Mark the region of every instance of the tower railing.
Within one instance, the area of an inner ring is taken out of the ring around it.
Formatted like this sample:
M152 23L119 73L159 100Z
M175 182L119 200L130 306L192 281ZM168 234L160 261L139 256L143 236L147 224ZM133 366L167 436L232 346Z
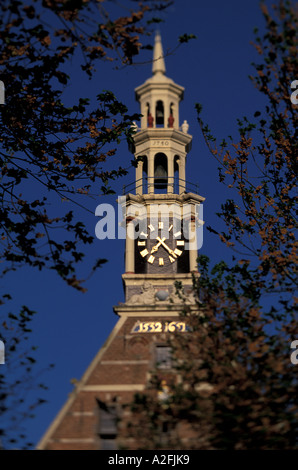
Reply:
M143 177L123 187L123 195L135 192L141 194L173 194L192 193L199 194L199 185L179 178L173 177Z

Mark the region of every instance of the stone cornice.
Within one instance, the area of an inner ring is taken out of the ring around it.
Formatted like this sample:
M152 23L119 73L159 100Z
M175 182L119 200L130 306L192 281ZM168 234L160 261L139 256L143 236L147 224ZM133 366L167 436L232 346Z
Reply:
M188 134L174 128L147 128L145 129L141 129L133 136L135 145L140 145L140 144L148 142L148 145L152 146L150 142L153 139L158 139L169 140L169 147L171 147L171 144L176 143L184 145L187 154L191 149L192 135Z
M146 317L179 317L186 307L189 311L189 309L194 312L199 310L196 304L192 305L190 304L184 305L183 303L177 304L163 303L148 305L138 305L140 304L130 305L124 303L113 307L114 312L120 317L135 317L139 318Z
M199 204L205 201L204 197L194 193L188 192L190 193L184 193L179 195L177 194L148 194L138 195L140 194L135 195L131 193L125 195L126 201L125 199L126 207L132 203L142 204L146 205L153 204L177 204L181 205L189 203L190 204ZM120 199L117 199L118 203L122 203Z
M167 90L179 96L180 100L183 100L185 88L177 84L171 79L165 76L160 76L156 77L152 77L145 82L141 85L135 88L135 96L137 101L139 101L141 95L146 93L150 93L151 91L162 90L164 91Z

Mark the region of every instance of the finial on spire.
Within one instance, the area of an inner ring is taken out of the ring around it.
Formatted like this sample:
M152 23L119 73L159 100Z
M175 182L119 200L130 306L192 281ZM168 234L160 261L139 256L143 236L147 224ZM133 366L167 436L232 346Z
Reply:
M164 58L162 45L161 40L161 36L159 31L156 31L154 48L153 53L153 62L152 71L154 75L157 74L162 74L164 75L166 71Z

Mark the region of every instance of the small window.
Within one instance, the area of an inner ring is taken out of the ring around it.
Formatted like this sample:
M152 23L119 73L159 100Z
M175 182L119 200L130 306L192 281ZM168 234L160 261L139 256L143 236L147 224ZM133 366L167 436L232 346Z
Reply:
M98 432L100 439L100 446L102 450L113 450L117 449L117 445L116 441L117 435L117 411L116 406L112 405L113 406L108 406L104 403L97 399L97 401L99 408L99 423Z
M156 346L156 366L160 369L168 369L172 367L172 352L171 347L161 345L157 345L159 346Z
M171 438L173 434L173 423L167 422L168 421L163 421L160 425L160 435L159 433L160 439L160 444L163 446L171 446Z
M117 418L116 411L114 407L110 407L105 410L101 409L100 412L100 419L99 434L102 435L107 436L116 435L117 433Z

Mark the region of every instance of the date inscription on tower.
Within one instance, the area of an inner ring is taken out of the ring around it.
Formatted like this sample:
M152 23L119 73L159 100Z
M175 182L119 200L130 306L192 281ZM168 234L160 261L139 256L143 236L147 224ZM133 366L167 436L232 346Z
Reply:
M156 321L158 322L143 322L137 321L133 327L131 333L154 333L173 332L171 333L178 332L183 332L190 331L189 327L187 326L185 322L178 321L164 322Z

